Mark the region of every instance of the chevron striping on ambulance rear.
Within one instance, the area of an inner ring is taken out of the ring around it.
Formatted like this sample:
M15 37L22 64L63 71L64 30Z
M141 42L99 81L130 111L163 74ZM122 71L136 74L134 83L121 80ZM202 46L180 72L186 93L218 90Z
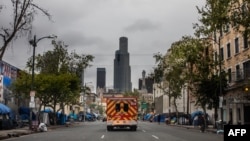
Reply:
M107 98L107 108L106 112L107 116L107 129L108 131L113 129L116 128L121 128L130 127L130 129L136 131L137 127L137 117L138 113L137 100L135 97L111 97Z

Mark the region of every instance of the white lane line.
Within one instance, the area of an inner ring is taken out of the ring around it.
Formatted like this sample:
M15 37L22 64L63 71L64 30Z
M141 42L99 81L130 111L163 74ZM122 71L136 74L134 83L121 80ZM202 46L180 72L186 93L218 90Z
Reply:
M159 139L157 136L153 135L151 136L155 138L155 139Z
M102 134L101 139L104 139L104 135L103 136Z
M145 132L147 131L143 130L141 131Z

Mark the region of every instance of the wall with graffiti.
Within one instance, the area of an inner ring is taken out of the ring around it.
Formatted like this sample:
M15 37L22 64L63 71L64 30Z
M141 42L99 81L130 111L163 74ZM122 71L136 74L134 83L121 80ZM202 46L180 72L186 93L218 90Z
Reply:
M3 102L5 98L6 94L4 93L9 92L11 91L8 89L13 81L17 78L18 74L18 72L21 70L19 69L18 68L11 65L3 61L0 61L0 102Z

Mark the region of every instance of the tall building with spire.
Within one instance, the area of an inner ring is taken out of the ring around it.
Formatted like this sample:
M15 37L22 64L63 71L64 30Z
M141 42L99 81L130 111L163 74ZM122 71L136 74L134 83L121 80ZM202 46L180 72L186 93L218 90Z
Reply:
M127 37L120 37L119 42L119 50L116 50L115 54L114 65L114 90L118 92L129 92L132 90L131 75L131 71L129 55L128 50L128 41Z
M139 82L138 89L146 93L153 93L153 87L154 79L149 77L146 77L146 72L144 69L142 72L142 78L139 79Z

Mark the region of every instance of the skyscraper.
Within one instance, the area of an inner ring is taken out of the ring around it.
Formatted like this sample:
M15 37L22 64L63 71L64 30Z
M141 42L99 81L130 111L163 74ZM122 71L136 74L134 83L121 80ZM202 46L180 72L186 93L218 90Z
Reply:
M128 45L128 41L127 37L120 37L119 42L119 50L116 50L115 54L114 65L114 90L118 92L130 92L132 88L131 77L131 68L129 64L129 60Z
M97 90L99 88L103 88L103 90L106 86L106 69L104 68L97 68L97 79L96 84L97 82L96 86Z

